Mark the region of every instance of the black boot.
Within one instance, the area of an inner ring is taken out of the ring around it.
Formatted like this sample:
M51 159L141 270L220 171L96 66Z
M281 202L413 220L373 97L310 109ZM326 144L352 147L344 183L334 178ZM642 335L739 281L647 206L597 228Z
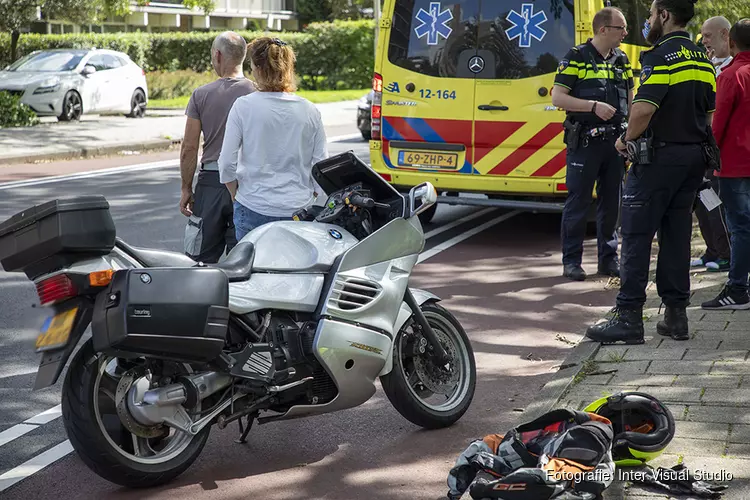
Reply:
M587 338L605 344L613 344L619 342L623 342L626 344L642 344L645 342L644 337L644 329L642 315L642 308L623 308L618 306L613 311L613 316L606 322L589 327L586 334Z
M564 266L563 276L568 278L574 281L584 281L586 278L586 273L580 265L574 264L569 264Z
M689 333L688 320L685 307L677 307L667 306L664 315L664 320L657 323L657 332L664 336L668 336L676 340L689 340Z
M620 269L619 264L617 260L614 259L604 264L600 264L598 268L598 272L600 275L612 277L620 277Z

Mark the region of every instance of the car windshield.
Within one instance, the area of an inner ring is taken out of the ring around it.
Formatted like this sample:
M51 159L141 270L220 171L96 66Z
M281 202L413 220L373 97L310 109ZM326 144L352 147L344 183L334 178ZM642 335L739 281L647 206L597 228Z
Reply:
M48 51L28 55L20 59L8 67L9 71L48 72L70 71L75 69L86 53L83 51Z

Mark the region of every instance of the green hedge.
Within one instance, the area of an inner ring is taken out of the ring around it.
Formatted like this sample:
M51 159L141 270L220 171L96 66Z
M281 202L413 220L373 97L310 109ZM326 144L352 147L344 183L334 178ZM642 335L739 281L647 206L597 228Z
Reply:
M366 21L337 21L333 23L311 23L303 33L281 33L273 34L291 45L297 54L297 71L302 89L335 89L364 88L370 85L374 63L374 22ZM106 48L127 53L136 63L148 71L165 71L188 70L203 72L211 70L210 49L216 33L197 32L193 33L153 33L81 34L51 35L25 34L20 37L18 51L19 57L36 50L55 48ZM6 33L0 33L0 68L10 63L10 36ZM249 41L267 33L240 31L242 35ZM246 68L249 73L249 61Z
M35 125L39 123L39 119L33 110L20 102L20 97L16 96L4 91L0 91L0 128L9 127L25 127Z

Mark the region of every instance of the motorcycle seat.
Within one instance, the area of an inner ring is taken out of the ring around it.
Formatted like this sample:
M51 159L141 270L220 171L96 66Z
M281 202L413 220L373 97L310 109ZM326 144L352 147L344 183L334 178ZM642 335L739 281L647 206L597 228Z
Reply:
M224 261L216 264L208 264L206 266L221 269L226 274L230 282L237 282L246 281L251 277L255 251L255 245L251 242L240 242L231 250Z
M128 244L118 237L115 244L126 253L141 263L144 267L193 267L196 263L194 260L184 254L171 251L136 247Z

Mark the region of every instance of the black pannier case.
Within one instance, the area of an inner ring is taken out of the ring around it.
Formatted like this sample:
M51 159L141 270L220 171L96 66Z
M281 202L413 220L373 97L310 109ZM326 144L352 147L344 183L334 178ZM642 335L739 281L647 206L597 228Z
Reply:
M92 319L93 348L97 351L115 355L133 354L187 362L207 362L215 359L222 353L229 320L229 283L226 274L218 269L208 267L156 268L118 270L107 290L98 295Z
M84 196L74 198L58 199L28 208L0 224L0 264L6 272L25 272L30 279L49 272L68 266L77 261L101 255L107 255L114 248L116 233L115 226L109 210L109 204L103 196Z

